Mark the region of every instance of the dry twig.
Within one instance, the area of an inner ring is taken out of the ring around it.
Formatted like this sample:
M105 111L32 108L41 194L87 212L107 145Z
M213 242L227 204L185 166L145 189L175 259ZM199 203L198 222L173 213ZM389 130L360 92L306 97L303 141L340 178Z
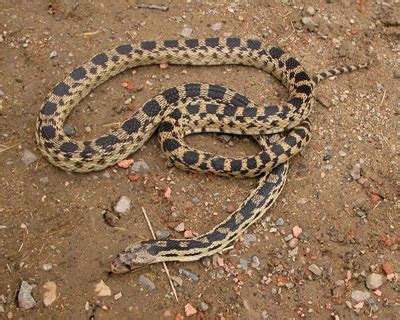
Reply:
M148 4L140 4L136 5L136 8L149 9L164 11L168 11L169 9L170 8L166 5Z

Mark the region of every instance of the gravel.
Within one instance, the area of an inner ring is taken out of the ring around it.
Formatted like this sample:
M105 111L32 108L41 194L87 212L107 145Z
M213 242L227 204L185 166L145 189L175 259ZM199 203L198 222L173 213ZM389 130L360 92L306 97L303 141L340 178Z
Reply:
M253 256L252 259L251 266L256 269L259 269L261 265L261 263L258 257L259 256Z
M356 163L353 167L350 172L351 178L352 176L353 180L357 180L361 178L361 167L359 163Z
M126 196L121 196L121 197L118 201L114 207L115 212L120 213L124 213L130 210L130 204L131 200Z
M65 134L69 137L74 136L76 134L76 130L75 130L74 126L73 126L69 124L65 124L63 128Z
M247 271L248 269L248 263L246 259L242 258L240 258L239 261L240 266L242 270Z
M257 242L257 239L255 234L245 234L243 237L243 242L245 246L248 246L252 243Z
M212 25L211 24L211 29L214 31L218 31L222 28L222 24L223 23L220 22L216 23Z
M283 226L284 224L284 219L280 217L280 218L277 219L275 223L277 227L278 226Z
M190 37L191 34L193 30L190 28L186 27L184 28L183 28L180 34L181 36L186 37Z
M139 284L147 289L147 290L152 291L156 289L156 287L152 281L149 278L142 274L142 275L139 276L138 280Z
M37 304L33 297L32 296L32 290L37 287L36 286L35 284L30 285L29 283L23 280L20 287L18 295L18 306L22 309L27 310L32 308Z
M384 282L384 276L380 274L374 273L370 273L366 278L366 285L368 289L373 290L374 290L382 286Z
M38 157L33 153L30 151L26 149L25 149L22 154L21 160L24 165L27 166L28 166L33 163L37 161Z
M57 55L57 51L53 50L49 55L49 58L52 59L56 57L57 57L58 53Z
M185 224L183 222L179 223L176 227L175 225L174 230L178 232L182 232L185 231Z
M200 310L203 311L203 312L208 310L209 308L208 304L206 304L206 303L202 301L200 304Z
M293 249L293 248L297 247L298 243L299 243L299 239L298 238L295 238L291 239L288 243L289 247Z
M42 268L44 271L48 271L52 270L53 266L52 263L47 263L42 265Z
M142 160L134 162L130 169L131 173L136 173L141 172L141 173L150 171L150 168L146 162Z
M371 295L368 291L354 290L353 290L351 294L352 299L358 302L364 301L370 298L371 296Z
M156 230L156 238L162 240L162 239L166 239L170 236L170 232L167 230Z
M308 268L308 270L312 272L315 275L319 277L322 275L322 269L315 264L311 264Z
M179 269L179 273L184 276L193 281L193 282L197 282L199 281L199 277L195 274L188 270L184 269Z

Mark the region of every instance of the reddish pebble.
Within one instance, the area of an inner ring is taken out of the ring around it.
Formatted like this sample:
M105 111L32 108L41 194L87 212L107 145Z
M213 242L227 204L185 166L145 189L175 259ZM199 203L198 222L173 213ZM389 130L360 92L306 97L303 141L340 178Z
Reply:
M224 259L221 257L220 256L217 260L218 266L220 267L224 267Z
M166 197L164 198L170 198L171 196L172 190L168 187L166 191L165 192L164 196Z
M184 233L184 238L193 238L194 236L192 231L190 230L186 230Z
M377 289L378 290L376 290L373 292L375 295L380 297L382 294L382 292L381 291Z
M134 162L134 160L132 159L126 159L124 160L123 160L117 163L118 166L122 168L129 168Z
M179 313L177 313L175 317L175 320L184 320L184 317Z
M299 237L302 232L302 228L301 228L297 225L293 227L293 236L297 238Z
M370 197L373 202L377 202L382 200L382 199L379 195L375 194L371 193L373 194L370 194Z
M126 80L128 81L124 81L121 85L124 89L125 88L129 90L133 90L134 88L134 83L130 80Z
M355 305L354 306L355 309L362 309L364 305L364 302L362 301L360 302Z
M159 66L160 69L165 69L169 67L169 64L165 63L161 63Z
M393 264L389 262L384 262L382 265L382 269L385 273L386 275L388 280L392 280L394 277L394 271Z
M185 305L185 313L187 317L192 316L196 314L197 312L197 311L192 305L188 303L188 304Z
M227 212L230 213L231 213L235 212L236 208L235 206L228 206L227 208Z
M136 175L128 175L128 179L131 181L135 181L139 180L140 176Z

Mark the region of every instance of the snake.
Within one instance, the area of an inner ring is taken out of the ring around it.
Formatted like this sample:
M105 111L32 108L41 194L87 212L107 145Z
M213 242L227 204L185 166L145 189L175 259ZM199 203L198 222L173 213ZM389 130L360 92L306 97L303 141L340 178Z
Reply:
M288 160L302 149L310 139L310 124L308 120L314 101L314 90L319 82L330 77L368 67L369 63L334 68L311 76L307 73L298 60L286 53L279 47L266 45L259 40L230 37L156 41L144 41L137 44L123 44L100 53L72 71L54 87L44 100L37 119L36 138L39 149L49 162L63 170L80 173L101 170L117 163L136 151L159 129L159 137L162 150L166 153L170 162L186 170L210 172L220 175L247 177L261 175L258 185L249 195L239 208L209 232L192 239L147 240L129 246L117 255L111 264L111 272L123 273L142 265L168 261L193 261L222 251L250 226L259 219L278 197L283 188L288 170ZM286 103L259 106L240 93L217 84L190 83L165 89L148 101L128 119L110 132L95 139L83 141L74 140L64 133L63 126L73 108L95 88L114 76L130 68L161 63L202 66L219 65L242 65L257 68L271 74L287 88L289 94ZM253 135L262 150L256 155L240 158L225 157L191 148L183 139L186 135L201 132L212 132Z

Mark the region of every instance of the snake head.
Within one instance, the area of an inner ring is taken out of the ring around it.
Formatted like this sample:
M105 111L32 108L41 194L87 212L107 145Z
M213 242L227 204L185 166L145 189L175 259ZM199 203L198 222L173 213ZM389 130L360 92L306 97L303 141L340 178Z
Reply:
M118 254L116 258L112 261L111 266L111 273L124 273L135 270L135 269L140 267L146 265L158 262L156 257L148 252L151 246L151 245L147 243L139 243L137 244L129 245L126 249Z

